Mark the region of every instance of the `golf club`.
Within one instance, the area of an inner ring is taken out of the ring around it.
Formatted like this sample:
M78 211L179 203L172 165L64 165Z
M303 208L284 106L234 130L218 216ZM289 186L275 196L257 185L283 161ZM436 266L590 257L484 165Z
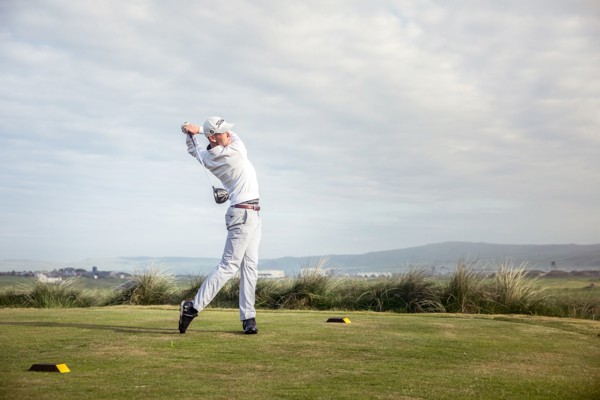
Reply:
M213 190L213 196L217 204L221 204L227 201L229 197L228 193L225 189L221 188L215 188L209 175L207 169L202 160L199 156L193 139L193 135L187 132L185 128L189 123L185 122L181 127L183 133L188 135L194 146L195 155L202 165L207 178Z

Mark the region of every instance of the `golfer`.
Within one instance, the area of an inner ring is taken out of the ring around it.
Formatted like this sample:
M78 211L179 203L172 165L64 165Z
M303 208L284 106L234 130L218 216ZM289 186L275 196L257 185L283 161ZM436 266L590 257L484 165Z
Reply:
M244 334L258 334L255 306L255 292L258 273L258 250L261 239L261 221L259 213L259 188L255 169L247 157L247 150L243 142L231 129L233 125L228 123L219 117L209 117L202 127L187 123L182 128L187 135L188 153L195 157L218 178L229 193L230 206L225 214L225 221L228 234L220 263L204 281L193 301L182 301L180 308L179 331L184 334L190 323L215 297L227 281L240 272L239 308ZM204 134L210 144L205 148L198 144L198 134Z

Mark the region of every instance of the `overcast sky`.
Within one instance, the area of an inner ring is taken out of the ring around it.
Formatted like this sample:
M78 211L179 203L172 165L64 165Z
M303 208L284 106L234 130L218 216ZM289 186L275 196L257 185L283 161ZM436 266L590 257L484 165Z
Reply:
M1 0L0 11L0 259L75 261L89 257L166 256L220 257L225 238L225 205L216 205L200 164L186 153L185 138L178 128L184 120L202 124L207 117L216 114L235 124L234 130L245 142L260 179L263 226L262 257L356 254L455 240L513 244L600 243L600 5L594 1L221 1L139 1Z

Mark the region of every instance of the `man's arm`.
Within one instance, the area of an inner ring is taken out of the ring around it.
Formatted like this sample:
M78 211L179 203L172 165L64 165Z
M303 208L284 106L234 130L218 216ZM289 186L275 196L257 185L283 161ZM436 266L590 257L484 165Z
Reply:
M187 149L188 153L194 157L196 157L197 151L197 144L195 139L194 138L193 140L194 136L186 135L186 141Z

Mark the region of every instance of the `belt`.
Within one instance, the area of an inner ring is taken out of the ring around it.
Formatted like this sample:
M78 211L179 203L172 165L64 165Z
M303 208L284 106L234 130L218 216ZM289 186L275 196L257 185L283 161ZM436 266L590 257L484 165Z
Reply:
M257 204L237 204L232 206L232 207L237 208L246 209L250 209L256 211L260 211L260 206Z

